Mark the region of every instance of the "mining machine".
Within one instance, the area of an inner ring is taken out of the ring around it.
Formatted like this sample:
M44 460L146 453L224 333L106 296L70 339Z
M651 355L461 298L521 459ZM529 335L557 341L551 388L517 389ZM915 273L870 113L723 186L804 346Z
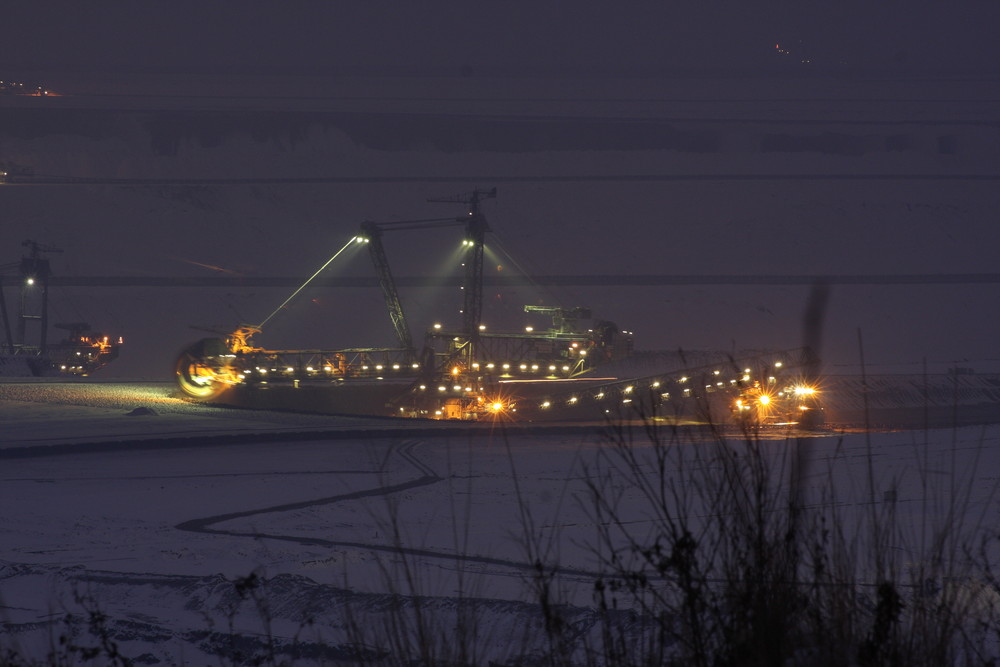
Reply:
M753 372L751 362L726 360L711 366L644 377L623 376L621 367L633 353L633 337L612 322L594 319L589 308L527 305L525 313L551 317L552 327L543 330L491 331L482 324L484 251L490 229L480 204L497 195L494 188L430 201L463 204L464 216L361 224L358 233L330 261L352 244L366 244L395 334L397 348L362 347L302 350L275 350L257 346L253 340L267 324L242 325L224 336L203 339L185 348L175 363L179 388L193 399L245 407L343 414L466 420L501 419L518 420L607 419L638 408L655 411L668 404L676 415L697 413L700 405L712 403L733 411L744 421L751 417L775 418L777 405L786 403L794 382L786 377L793 356L770 362L765 371ZM382 239L387 233L459 226L464 233L462 324L455 329L436 323L426 333L420 350L413 340ZM760 406L774 396L770 410Z
M40 376L63 375L86 376L105 366L117 357L122 340L94 330L86 322L58 323L53 326L68 332L62 340L54 343L49 340L49 287L52 272L49 259L44 254L63 252L60 248L26 239L21 245L28 250L19 263L0 265L0 274L16 267L20 276L19 306L17 311L16 330L12 330L4 290L0 286L0 318L2 322L4 339L0 349L0 375L23 375Z

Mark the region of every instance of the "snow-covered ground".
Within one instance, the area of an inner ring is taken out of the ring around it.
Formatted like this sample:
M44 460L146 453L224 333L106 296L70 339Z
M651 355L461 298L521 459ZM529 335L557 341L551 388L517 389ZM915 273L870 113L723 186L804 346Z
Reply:
M352 621L375 635L391 614L393 593L420 594L442 628L453 628L458 610L473 609L481 624L478 642L488 657L501 659L536 642L540 611L529 585L535 557L555 566L560 597L585 633L595 628L590 608L597 563L597 528L587 486L603 476L619 494L619 519L643 533L651 511L621 471L613 472L614 455L600 428L524 433L500 425L477 432L396 430L378 421L231 411L194 406L172 398L168 385L33 385L0 385L3 538L0 550L0 601L5 645L37 659L60 647L59 636L71 636L82 646L98 641L85 622L87 610L105 613L104 626L125 656L152 664L234 662L237 649L265 656L268 637L278 642L281 656L321 662L344 658L360 639ZM905 563L918 562L923 552L921 528L949 522L968 536L994 527L1000 427L990 426L955 430L837 434L798 439L775 433L765 444L776 455L797 446L805 464L807 493L818 500L819 489L835 489L838 509L848 523L875 507L895 512ZM682 438L688 451L711 447L712 437L693 431ZM651 451L639 436L639 453Z

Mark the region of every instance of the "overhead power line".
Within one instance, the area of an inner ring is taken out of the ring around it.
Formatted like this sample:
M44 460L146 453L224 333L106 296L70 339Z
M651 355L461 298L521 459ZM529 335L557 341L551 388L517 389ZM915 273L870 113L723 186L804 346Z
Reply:
M690 285L753 286L812 285L818 283L833 285L947 285L1000 284L1000 273L964 273L960 274L842 274L838 275L816 274L761 274L755 275L713 274L709 275L683 274L600 275L596 274L484 277L484 284L492 286L679 286ZM187 288L273 287L277 288L298 287L302 281L301 277L163 276L54 276L49 279L52 286L109 288L118 287ZM359 288L378 287L377 276L337 277L315 278L315 284L322 287ZM461 286L462 277L438 277L404 276L395 279L399 286L412 287ZM20 277L0 276L0 284L7 286L20 286Z

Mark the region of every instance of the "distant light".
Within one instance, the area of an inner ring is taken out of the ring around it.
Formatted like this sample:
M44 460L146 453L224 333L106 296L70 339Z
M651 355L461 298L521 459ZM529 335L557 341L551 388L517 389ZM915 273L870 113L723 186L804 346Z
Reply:
M35 281L33 277L28 277L26 280L26 284L30 286L33 285L34 285Z
M526 326L525 329L526 332L530 333L534 331L533 327L531 326Z

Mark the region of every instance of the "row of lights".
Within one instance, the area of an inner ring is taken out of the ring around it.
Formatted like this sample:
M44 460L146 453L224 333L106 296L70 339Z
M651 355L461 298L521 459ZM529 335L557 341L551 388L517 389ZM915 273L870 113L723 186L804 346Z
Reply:
M401 371L402 370L418 370L421 364L415 363L411 364L408 369L404 369L402 364L396 363L389 365L380 364L370 365L363 365L360 367L362 371L367 371L371 370L379 372L385 370ZM281 368L274 367L268 368L257 366L253 370L261 374L274 373L288 374L296 372L296 368L292 366ZM317 373L322 372L331 373L335 372L335 367L327 364L320 369L310 365L305 367L304 370L309 373ZM248 375L254 371L245 371L240 375Z
M535 373L546 370L551 373L556 373L560 371L568 373L573 367L567 364L560 365L550 364L546 366L535 363L529 364L525 363L515 364L508 362L500 364L489 362L485 364L475 362L470 366L473 372L502 370L505 374L517 370L527 373ZM360 366L361 371L372 371L380 372L386 370L398 371L409 370L419 370L421 364L413 363L406 367L398 362L390 365L383 364L365 365ZM295 367L289 366L283 368L273 367L269 368L257 366L253 370L261 374L274 373L288 374L296 371ZM331 373L336 370L334 366L328 365L318 368L310 365L303 369L309 373L315 373L324 372ZM452 375L459 375L461 371L457 366L452 369ZM247 374L254 371L248 371Z
M635 385L627 385L621 389L621 394L627 397L622 399L622 404L629 404L634 400L630 397L636 389ZM728 383L732 386L741 381L746 382L751 379L751 368L745 368L740 379L730 379ZM724 381L718 381L713 384L706 384L705 389L709 392L714 392L727 385ZM607 397L609 392L602 389L591 396L596 400L602 400ZM648 387L653 390L659 389L663 383L662 378L651 382ZM579 397L572 396L566 400L566 405L570 406L579 403ZM814 392L812 388L798 387L794 390L797 394ZM538 406L543 409L547 409L553 406L552 400L545 400ZM691 379L687 376L682 376L674 381L679 384L686 384ZM684 387L682 393L684 397L690 397L693 390L689 387ZM660 392L660 399L670 400L670 392ZM768 377L768 384L774 384L778 380L772 375ZM779 369L783 367L783 362L779 361L774 363L774 368ZM721 375L721 370L713 370L712 375L717 377Z

